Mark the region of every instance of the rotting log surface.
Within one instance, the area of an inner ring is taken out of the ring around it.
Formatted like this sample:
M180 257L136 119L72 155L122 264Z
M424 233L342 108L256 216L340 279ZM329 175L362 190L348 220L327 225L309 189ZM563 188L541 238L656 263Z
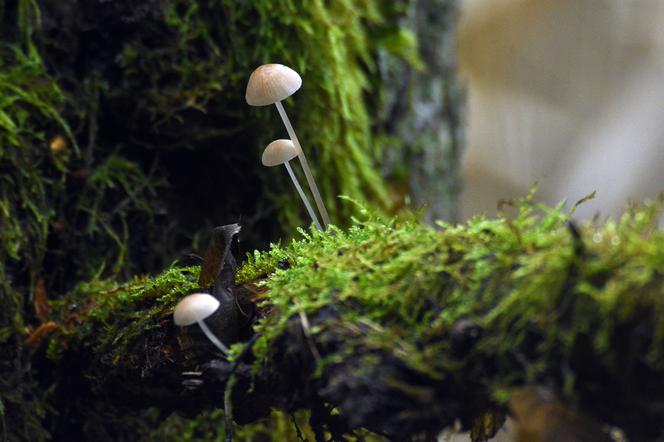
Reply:
M653 440L664 435L664 233L655 226L662 202L633 209L618 222L577 226L558 208L537 207L522 201L519 215L491 220L477 218L462 226L443 224L436 230L414 221L385 222L369 217L345 231L301 232L305 239L249 257L229 283L245 320L231 362L225 361L194 327L177 329L170 318L174 303L197 286L199 267L173 268L154 278L138 279L126 285L100 282L86 285L52 307L59 329L44 348L34 354L33 367L50 373L58 387L53 405L62 417L54 426L56 435L82 429L93 406L127 411L149 406L193 416L205 409L233 405L226 415L245 425L269 414L272 407L285 411L309 410L311 427L321 441L325 431L337 439L361 427L395 440L433 436L458 420L481 441L499 427L505 412L518 411L530 399L519 398L523 390L533 386L554 398L567 426L579 425L578 440L600 440L602 424L621 428L631 440ZM208 321L213 329L224 320L217 317Z

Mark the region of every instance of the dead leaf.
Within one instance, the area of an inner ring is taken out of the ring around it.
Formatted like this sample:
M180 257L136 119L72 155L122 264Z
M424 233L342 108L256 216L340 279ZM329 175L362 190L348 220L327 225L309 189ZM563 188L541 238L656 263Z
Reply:
M34 303L33 301L35 313L37 318L43 323L47 321L49 313L49 306L47 293L43 279L39 279L36 284L35 290Z
M57 328L58 330L58 326L54 321L50 321L42 324L28 336L25 342L26 346L32 351L36 350Z

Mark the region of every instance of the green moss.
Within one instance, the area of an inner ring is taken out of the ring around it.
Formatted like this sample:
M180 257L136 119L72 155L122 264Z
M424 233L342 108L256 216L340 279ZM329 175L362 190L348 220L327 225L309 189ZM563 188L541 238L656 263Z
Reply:
M102 365L107 370L135 370L145 364L145 360L139 359L145 354L141 350L145 345L151 334L159 334L160 329L170 329L170 322L163 319L170 315L175 304L187 293L197 287L198 267L172 268L154 278L144 276L135 278L128 283L120 284L112 280L94 281L80 284L72 293L53 304L55 310L61 312L60 323L71 323L74 316L76 325L60 334L61 343L52 340L50 356L58 359L58 353L63 348L63 344L68 348L76 345L76 351L84 352L86 348L102 361Z
M7 290L22 290L30 294L24 301L31 301L36 279L43 279L49 291L70 290L78 279L88 279L107 265L114 274L129 270L131 263L127 250L130 246L129 224L150 225L155 208L148 203L146 195L160 185L159 181L135 162L114 152L104 151L96 142L96 129L92 127L84 134L81 119L93 121L98 113L89 96L73 97L66 80L53 72L39 42L43 24L40 4L29 0L21 0L8 10L15 14L1 13L2 26L0 50L0 168L4 171L0 188L0 279ZM93 95L99 92L93 78L80 81ZM81 140L86 149L78 149Z
M60 174L56 171L64 167L63 160L51 155L46 142L46 131L50 124L54 129L67 130L66 126L59 116L58 109L62 104L64 97L55 83L47 76L39 58L34 52L24 53L19 48L2 45L0 49L0 127L0 166L3 171L0 191L0 280L5 290L11 292L10 280L18 276L8 272L8 266L20 269L26 268L34 274L39 270L46 251L48 225L53 213L46 196L51 184L40 173L40 166L49 167L56 170L49 178L57 181ZM12 321L1 321L6 325Z
M54 212L49 200L50 192L60 179L66 166L66 157L53 155L45 142L48 130L68 134L68 128L59 114L64 98L58 87L47 75L39 57L32 47L26 50L0 43L0 351L4 355L0 360L0 400L3 404L0 423L0 435L15 441L30 433L35 440L43 440L48 434L39 424L49 408L45 401L49 393L41 390L29 372L29 362L23 351L23 327L28 322L23 315L24 306L29 304L46 253L48 230ZM46 175L40 174L41 170L49 170Z
M528 199L519 203L519 215L494 219L476 217L464 225L440 224L437 230L411 220L386 222L372 216L344 231L333 228L329 234L301 232L304 238L283 246L273 245L270 251L253 255L238 272L239 281L261 280L267 287L262 303L277 306L276 311L256 327L263 334L254 347L257 371L269 366L272 347L291 319L302 312L313 318L326 306L334 306L340 317L321 324L311 330L318 341L335 329L347 339L339 353L326 356L323 364L338 363L349 355L368 354L365 363L370 365L375 351L395 358L423 377L441 382L478 382L472 377L480 361L492 360L493 371L478 381L496 398L513 386L552 381L568 401L589 400L596 388L610 396L610 388L597 379L587 378L583 364L597 365L597 373L638 389L640 379L625 374L646 357L649 369L664 373L664 337L661 312L664 305L664 233L656 227L663 201L632 209L616 221L609 220L600 225L585 224L577 230L568 224L570 215L561 209L532 204ZM470 319L485 332L461 360L453 356L452 328L463 319ZM291 266L284 270L277 264L285 258ZM639 348L639 352L621 353L619 349ZM351 331L361 324L364 332L357 334ZM586 354L578 354L590 339Z

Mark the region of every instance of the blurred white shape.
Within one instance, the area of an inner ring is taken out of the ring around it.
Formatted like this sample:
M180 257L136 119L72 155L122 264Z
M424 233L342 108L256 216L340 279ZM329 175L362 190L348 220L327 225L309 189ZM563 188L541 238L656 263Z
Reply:
M539 198L551 204L565 198L572 202L597 189L597 198L579 207L578 216L613 215L621 212L629 201L656 197L664 188L664 0L462 0L462 13L459 28L459 59L462 76L468 86L467 149L463 162L464 190L461 197L461 215L465 218L481 212L493 213L498 199L524 195L535 181L539 183Z

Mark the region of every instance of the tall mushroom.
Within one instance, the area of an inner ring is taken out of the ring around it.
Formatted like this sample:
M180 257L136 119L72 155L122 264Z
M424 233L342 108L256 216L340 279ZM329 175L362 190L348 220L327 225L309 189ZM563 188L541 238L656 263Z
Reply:
M188 326L197 323L209 340L227 356L229 355L229 350L212 332L203 321L210 316L219 308L220 302L212 296L206 293L195 293L187 296L178 302L174 312L174 323L179 326Z
M293 128L283 106L281 101L295 93L301 86L302 80L298 73L286 66L279 64L267 64L259 67L251 73L247 87L245 97L248 104L252 106L264 106L275 104L290 137L295 147L307 181L323 221L325 228L329 224L330 220L319 191L309 167L308 162Z
M302 189L299 182L288 162L297 156L298 152L292 140L284 139L280 139L272 142L265 149L262 156L262 165L269 167L273 167L282 164L286 167L287 171L313 222L317 229L322 231L322 228L308 199Z

